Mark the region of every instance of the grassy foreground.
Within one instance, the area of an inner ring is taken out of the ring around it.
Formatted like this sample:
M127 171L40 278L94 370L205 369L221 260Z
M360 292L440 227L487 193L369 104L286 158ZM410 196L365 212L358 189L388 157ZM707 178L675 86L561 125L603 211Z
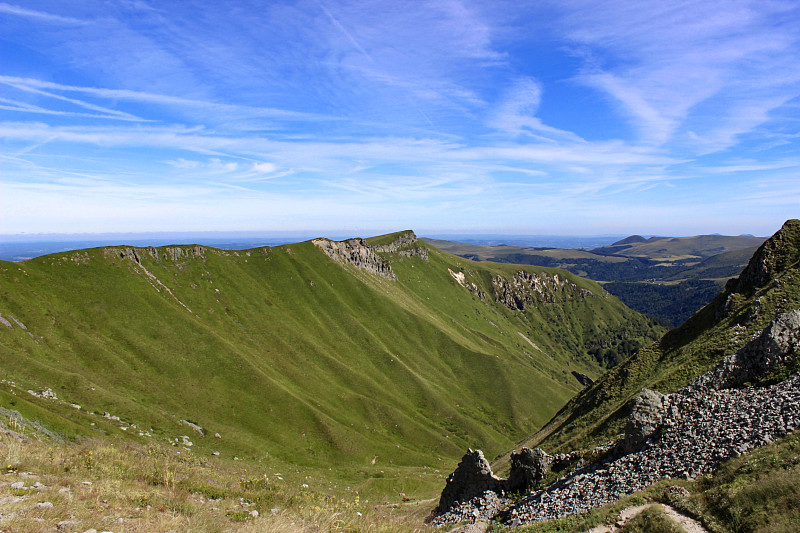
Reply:
M142 445L118 439L85 439L75 443L56 443L49 439L40 440L13 418L6 417L0 427L0 532L19 532L83 531L144 532L192 531L197 532L399 532L436 531L422 524L431 502L372 501L351 487L332 488L314 476L292 470L277 472L267 467L200 457L188 450L162 445Z

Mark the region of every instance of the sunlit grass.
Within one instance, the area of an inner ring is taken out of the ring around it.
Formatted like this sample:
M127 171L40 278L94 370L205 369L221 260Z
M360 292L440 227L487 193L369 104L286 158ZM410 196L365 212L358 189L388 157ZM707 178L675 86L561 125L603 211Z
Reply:
M362 500L357 492L344 490L334 495L315 487L262 473L249 472L230 464L198 458L190 452L167 446L145 446L109 440L85 440L75 444L58 444L28 439L25 443L10 433L0 435L0 459L3 465L0 495L3 531L27 532L54 531L60 522L65 530L131 531L164 532L170 531L237 532L261 531L282 532L313 531L390 533L395 532L432 531L421 523L429 506L404 504L376 505Z

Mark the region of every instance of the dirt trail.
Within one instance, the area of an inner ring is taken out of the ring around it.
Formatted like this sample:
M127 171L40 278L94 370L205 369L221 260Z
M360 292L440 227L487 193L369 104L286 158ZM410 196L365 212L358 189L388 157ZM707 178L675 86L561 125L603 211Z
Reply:
M656 504L646 504L627 508L620 512L617 522L612 525L604 525L596 526L585 533L614 533L620 531L627 522L642 512ZM664 504L660 504L664 509L664 513L668 518L677 523L688 533L710 533L699 522L681 513L673 507Z
M679 511L668 505L662 505L665 509L665 514L671 519L679 524L685 529L687 533L710 533L699 522L679 512Z

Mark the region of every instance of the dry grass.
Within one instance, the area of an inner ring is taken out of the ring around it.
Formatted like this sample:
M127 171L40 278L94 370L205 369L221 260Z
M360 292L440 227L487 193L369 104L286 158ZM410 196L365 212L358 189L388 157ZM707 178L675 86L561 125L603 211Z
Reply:
M432 530L422 525L422 518L431 505L395 505L375 506L359 500L358 496L334 496L317 492L313 488L243 470L240 466L196 457L190 451L164 446L141 446L106 440L89 440L74 444L56 444L25 437L4 429L0 435L0 532L83 532L92 528L98 531L129 532L164 532L173 531L212 532L347 532L388 533Z

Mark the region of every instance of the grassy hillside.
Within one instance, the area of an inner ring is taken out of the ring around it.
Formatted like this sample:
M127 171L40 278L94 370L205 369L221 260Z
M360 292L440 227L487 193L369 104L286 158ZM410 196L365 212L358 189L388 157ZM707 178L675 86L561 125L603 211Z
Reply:
M570 373L574 370L597 378L602 366L591 350L624 339L643 343L658 331L649 320L628 309L593 282L557 270L473 262L445 253L418 241L392 247L406 232L371 240L397 279L389 279L330 258L313 242L236 252L189 246L157 248L102 248L45 256L22 263L0 263L0 364L5 371L0 406L14 410L69 439L81 435L115 435L138 442L167 442L200 455L254 462L274 469L303 468L326 479L377 493L434 493L466 447L479 443L489 453L498 453L542 426L581 387ZM550 283L524 310L512 309L494 301L497 279L511 281L522 270Z
M541 430L524 443L529 446L540 446L551 452L590 448L597 443L613 438L622 431L634 397L644 387L667 393L686 385L747 342L751 334L762 329L779 314L800 307L800 220L790 220L771 238L760 247L740 276L729 281L724 291L679 328L670 331L657 343L644 349L604 375L601 379L575 397Z

